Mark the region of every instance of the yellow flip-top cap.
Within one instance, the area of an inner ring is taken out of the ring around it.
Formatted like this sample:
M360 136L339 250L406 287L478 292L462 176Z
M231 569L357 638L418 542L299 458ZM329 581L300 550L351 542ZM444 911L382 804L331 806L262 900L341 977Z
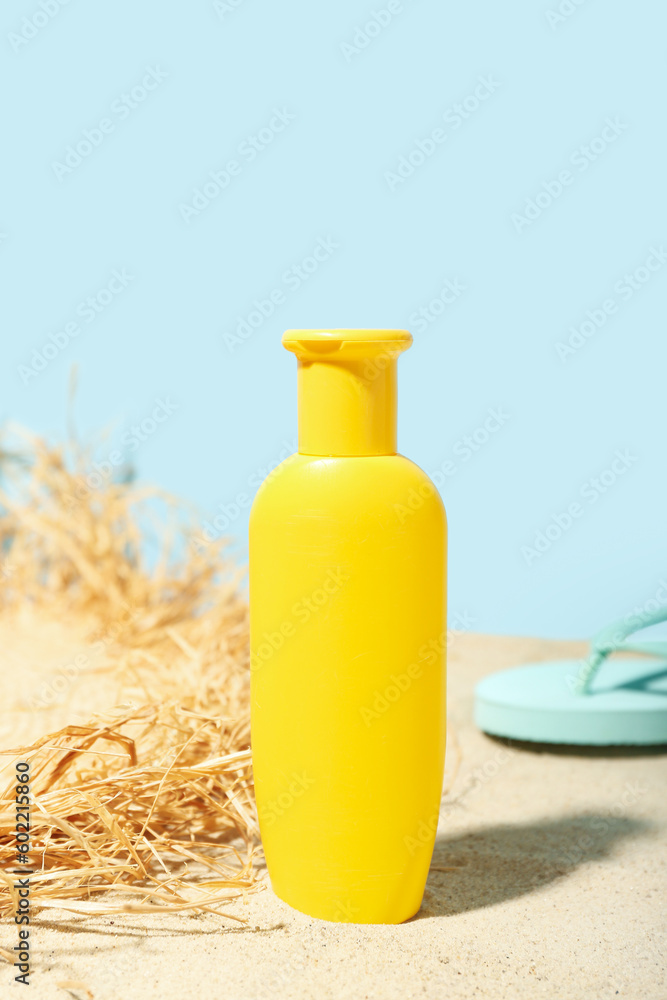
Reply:
M341 352L348 357L374 356L378 351L385 350L396 355L409 348L413 341L412 335L406 330L396 329L290 329L285 332L282 339L283 346L301 358Z
M396 447L396 358L410 346L413 339L409 331L392 329L306 329L285 331L282 341L284 347L296 355L299 363L298 388L299 410L299 451L303 454L330 456L365 456L395 454Z

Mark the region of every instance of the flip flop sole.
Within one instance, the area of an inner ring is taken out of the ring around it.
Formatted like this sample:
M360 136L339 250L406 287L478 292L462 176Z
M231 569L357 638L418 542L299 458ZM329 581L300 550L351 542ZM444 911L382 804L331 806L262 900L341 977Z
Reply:
M478 727L489 734L520 740L544 743L590 745L667 745L667 662L622 657L608 661L592 682L590 692L583 695L574 692L576 683L585 661L569 660L532 664L507 670L488 676L478 683L475 692L475 721Z

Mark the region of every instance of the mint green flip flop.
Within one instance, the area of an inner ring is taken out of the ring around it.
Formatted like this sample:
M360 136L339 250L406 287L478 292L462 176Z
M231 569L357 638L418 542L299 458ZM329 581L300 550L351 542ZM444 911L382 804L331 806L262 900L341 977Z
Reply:
M475 688L475 722L480 729L492 735L538 743L592 745L667 745L667 642L630 643L626 639L635 632L667 620L666 606L649 615L642 615L639 624L629 616L605 628L592 641L589 657L582 660L564 660L531 664L503 671L484 678ZM608 658L615 653L642 653L643 659L624 657L612 660ZM653 663L645 657L658 657Z

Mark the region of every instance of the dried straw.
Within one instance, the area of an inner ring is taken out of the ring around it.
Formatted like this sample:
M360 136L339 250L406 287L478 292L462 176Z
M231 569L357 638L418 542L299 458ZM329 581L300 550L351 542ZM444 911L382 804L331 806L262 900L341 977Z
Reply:
M22 431L21 449L2 453L7 488L0 489L0 620L21 613L85 622L100 679L112 679L123 701L82 724L70 725L4 752L13 758L31 760L33 802L31 812L32 911L51 908L89 914L221 911L222 904L257 887L258 836L249 745L248 607L240 592L240 575L225 556L222 542L194 545L195 521L189 509L161 491L90 476L90 454L81 448L56 448ZM9 871L16 867L14 781L0 796L0 916L14 915L18 901ZM155 517L158 557L151 560L144 550L149 527Z

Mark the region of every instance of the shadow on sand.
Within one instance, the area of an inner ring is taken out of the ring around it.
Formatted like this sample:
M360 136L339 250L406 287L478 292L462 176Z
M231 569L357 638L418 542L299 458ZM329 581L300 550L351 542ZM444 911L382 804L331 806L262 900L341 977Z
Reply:
M651 828L647 822L629 816L598 813L578 814L524 824L492 826L436 840L424 901L415 919L456 914L491 906L529 893L565 877L582 864L610 857L616 846L624 839L641 835Z

